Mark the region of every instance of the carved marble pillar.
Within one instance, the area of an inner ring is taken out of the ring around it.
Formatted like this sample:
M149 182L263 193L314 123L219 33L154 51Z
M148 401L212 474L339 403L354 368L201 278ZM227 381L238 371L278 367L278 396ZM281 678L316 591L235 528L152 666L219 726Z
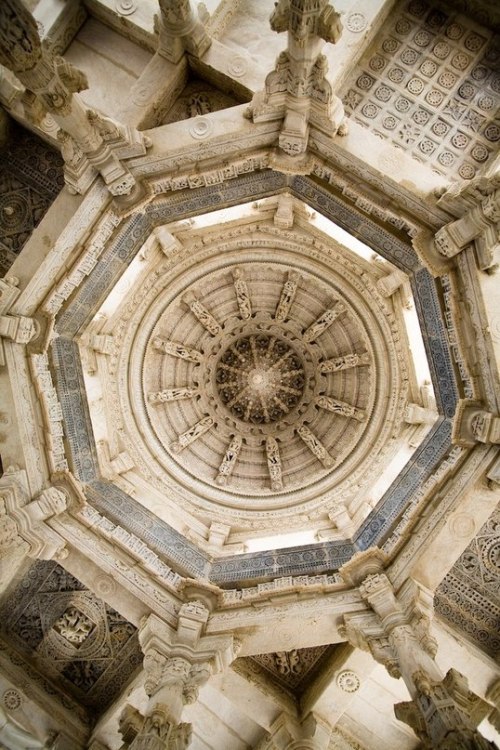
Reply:
M287 49L279 54L274 71L267 76L264 91L255 95L249 109L249 114L255 122L261 122L284 119L279 139L279 147L290 156L301 155L306 151L310 124L330 136L338 132L345 113L340 99L334 95L326 76L328 68L326 58L321 52L324 42L335 43L340 39L342 28L339 15L327 0L319 0L313 4L305 0L278 0L270 20L271 28L278 33L286 31L288 36Z
M88 86L86 76L61 57L53 55L40 40L35 20L20 0L4 0L0 5L0 62L15 74L28 91L37 96L44 113L49 112L61 129L58 136L65 165L65 176L69 189L84 194L99 172L103 178L110 192L116 196L129 194L136 185L135 179L123 163L124 159L144 154L147 142L144 136L133 129L121 126L89 109L84 104L77 93Z
M495 746L483 738L476 729L472 709L477 697L469 691L466 678L451 668L444 678L434 659L438 644L429 632L432 598L429 592L424 592L410 578L396 594L388 577L382 571L385 560L380 550L369 550L356 556L342 568L341 572L346 581L359 587L360 594L370 607L371 612L346 616L344 620L347 638L355 645L369 649L375 658L386 666L393 677L402 677L413 700L395 705L395 717L409 724L426 747L442 750L492 750Z
M191 734L191 726L181 721L184 704L196 702L200 687L209 679L210 675L223 670L234 658L232 637L203 635L209 615L209 608L198 599L181 605L176 629L152 614L144 621L140 629L139 638L144 653L145 687L149 700L142 724L137 732L137 713L133 717L129 706L127 716L122 719L124 741L127 736L131 744L124 745L132 750L182 750L188 747Z
M158 54L173 63L178 63L182 58L185 52L195 57L200 57L207 51L211 44L211 40L201 22L195 17L189 0L159 0L161 15L159 21L159 39Z

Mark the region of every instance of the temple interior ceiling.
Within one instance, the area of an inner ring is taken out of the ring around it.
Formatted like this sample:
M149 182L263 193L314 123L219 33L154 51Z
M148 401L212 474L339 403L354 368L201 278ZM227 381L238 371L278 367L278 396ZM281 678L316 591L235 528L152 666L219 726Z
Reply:
M405 0L365 3L287 0L210 0L197 4L182 0L74 0L70 2L5 0L0 22L0 467L0 749L103 750L360 750L470 747L493 748L500 737L499 626L500 342L499 239L500 14L492 2L462 0L453 4ZM445 709L454 717L445 740L428 706Z

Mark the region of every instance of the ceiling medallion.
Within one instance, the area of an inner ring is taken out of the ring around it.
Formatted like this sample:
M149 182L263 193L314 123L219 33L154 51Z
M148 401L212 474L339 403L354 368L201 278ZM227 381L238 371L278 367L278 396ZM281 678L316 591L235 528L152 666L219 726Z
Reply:
M218 270L193 283L165 307L149 338L143 369L143 384L146 408L152 428L171 460L200 480L233 492L259 495L293 490L325 476L343 461L359 441L366 428L375 395L369 339L358 316L333 288L328 287L313 275L278 264L248 263Z
M267 424L277 422L297 406L304 391L304 368L303 363L288 343L273 336L264 334L241 336L225 350L217 365L216 380L219 398L233 416L245 422L256 424Z

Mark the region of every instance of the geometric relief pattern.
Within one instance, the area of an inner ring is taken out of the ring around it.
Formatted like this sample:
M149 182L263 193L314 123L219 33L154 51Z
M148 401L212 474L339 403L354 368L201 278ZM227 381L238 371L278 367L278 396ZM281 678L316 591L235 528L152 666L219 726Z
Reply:
M490 518L460 557L438 588L435 595L435 604L436 612L447 621L463 630L477 645L494 658L500 653L500 508Z
M327 646L320 646L309 648L296 649L286 652L277 652L257 655L250 657L246 660L258 666L267 676L271 676L280 686L299 695L319 672L329 655L335 647Z
M484 164L491 160L500 139L499 105L500 101L500 38L461 15L429 6L421 0L411 0L384 25L369 53L363 57L350 80L343 99L348 114L355 120L398 147L410 152L412 156L422 162L430 162L438 173L470 180Z
M91 709L94 717L110 704L142 663L142 654L138 643L137 629L60 566L51 561L37 561L31 567L17 587L5 597L0 606L0 627L4 636L21 655L28 658L40 672L62 690L67 690L84 706Z
M38 224L64 185L63 170L63 162L59 153L34 135L12 124L8 142L0 151L0 275L6 274L33 230Z

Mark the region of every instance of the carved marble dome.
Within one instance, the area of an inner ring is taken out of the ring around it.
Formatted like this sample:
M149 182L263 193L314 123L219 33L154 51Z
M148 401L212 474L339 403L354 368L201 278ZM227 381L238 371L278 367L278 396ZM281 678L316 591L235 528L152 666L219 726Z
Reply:
M109 367L101 360L100 368L109 442L118 438L144 479L187 512L272 529L277 519L294 529L299 521L297 513L323 514L348 492L357 491L382 471L382 466L392 455L403 431L413 363L406 353L402 303L384 297L379 286L381 269L319 231L302 218L286 231L274 225L273 217L255 213L243 223L234 218L217 231L212 227L183 232L183 246L171 246L166 258L154 237L150 239L142 268L100 333L113 330L114 348Z
M241 0L0 0L0 269L0 515L0 750L37 747L60 750L210 750L416 750L490 746L500 727L500 543L500 298L498 285L500 206L500 11L491 0L338 0Z

